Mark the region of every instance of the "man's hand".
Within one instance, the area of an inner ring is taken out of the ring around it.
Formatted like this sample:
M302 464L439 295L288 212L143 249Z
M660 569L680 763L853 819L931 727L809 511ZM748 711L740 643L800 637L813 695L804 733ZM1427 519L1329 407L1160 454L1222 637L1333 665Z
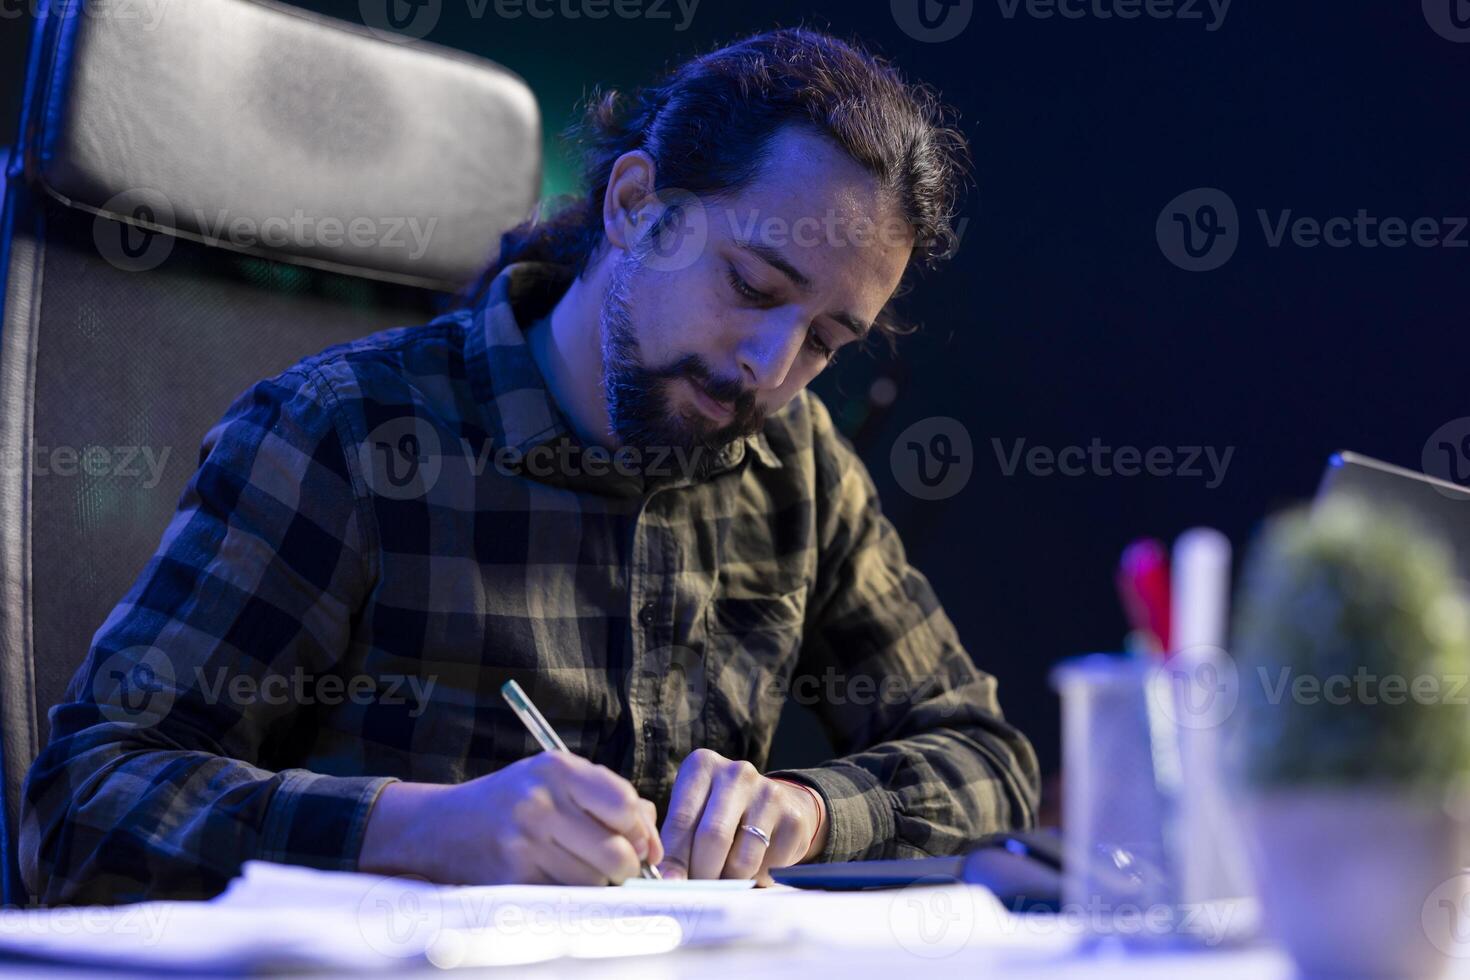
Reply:
M760 885L771 884L769 870L803 862L820 853L825 844L828 820L819 796L797 785L763 776L749 762L731 760L703 747L690 754L680 766L662 832L664 859L658 868L666 879L755 878ZM740 829L743 824L761 829L770 839L769 847L756 834Z
M359 860L360 871L384 874L415 874L443 883L553 883L583 885L618 883L639 874L641 858L655 865L663 855L653 803L641 799L630 783L609 769L569 753L557 751L536 754L476 780L450 786L402 782L386 785L370 814Z

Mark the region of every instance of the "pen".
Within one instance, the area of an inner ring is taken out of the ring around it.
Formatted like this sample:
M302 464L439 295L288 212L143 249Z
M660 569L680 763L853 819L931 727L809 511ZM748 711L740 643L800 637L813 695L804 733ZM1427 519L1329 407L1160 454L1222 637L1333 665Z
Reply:
M544 751L570 751L566 745L514 679L510 679L501 686L501 694ZM661 874L644 859L640 867L640 877L647 879L661 880Z

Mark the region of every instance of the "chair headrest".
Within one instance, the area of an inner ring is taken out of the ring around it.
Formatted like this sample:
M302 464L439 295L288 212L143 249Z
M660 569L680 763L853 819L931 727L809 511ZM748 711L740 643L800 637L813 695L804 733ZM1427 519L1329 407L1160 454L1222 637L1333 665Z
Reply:
M540 120L534 97L521 79L493 63L418 41L394 41L367 29L264 0L210 0L122 5L106 0L51 4L38 26L23 143L27 177L62 203L140 226L258 255L434 289L457 290L491 257L501 233L528 216L540 187Z

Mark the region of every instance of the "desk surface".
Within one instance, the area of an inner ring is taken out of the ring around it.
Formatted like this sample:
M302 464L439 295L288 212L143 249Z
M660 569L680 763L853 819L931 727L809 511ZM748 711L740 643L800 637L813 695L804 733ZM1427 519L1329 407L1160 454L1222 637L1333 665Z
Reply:
M839 976L844 980L895 980L920 970L931 976L984 977L988 980L1069 980L1075 978L1116 978L1123 980L1176 980L1183 975L1192 980L1290 980L1294 975L1289 961L1274 949L1257 949L1174 955L1044 958L1028 963L979 949L965 949L941 958L926 958L899 948L888 950L844 950L807 943L784 949L721 948L678 951L662 955L614 960L560 960L536 965L455 971L464 977L513 975L534 980L593 977L633 980L674 980L682 978L757 976L764 980L810 980L815 976ZM97 977L97 972L0 961L0 971L7 977L28 980L69 980L74 977ZM445 976L444 972L425 966L402 971L403 975ZM147 977L152 980L157 974L107 974L120 980ZM312 973L311 977L360 977L364 974ZM1470 977L1464 970L1453 975Z
M1000 978L1084 978L1224 980L1289 980L1294 971L1283 953L1267 945L1128 950L1116 941L1083 941L1081 926L1064 915L1011 915L983 888L953 884L871 892L811 892L792 889L692 892L511 886L439 889L421 882L251 863L229 892L212 903L151 903L107 909L0 912L0 944L10 949L73 959L85 954L114 977L155 976L163 963L175 977L206 969L214 976L271 958L276 970L315 963L311 976L390 975L394 972L443 975L424 958L444 936L488 943L498 958L528 938L535 953L565 953L571 936L599 958L562 958L488 969L464 969L463 974L541 978L609 976L640 980L758 975L762 980L835 975L844 980L895 980L919 975ZM606 958L622 927L627 938L669 934L652 926L677 920L685 942L711 942L648 955ZM9 977L59 978L98 975L96 970L57 967L0 955L0 972ZM1469 947L1450 975L1470 979Z

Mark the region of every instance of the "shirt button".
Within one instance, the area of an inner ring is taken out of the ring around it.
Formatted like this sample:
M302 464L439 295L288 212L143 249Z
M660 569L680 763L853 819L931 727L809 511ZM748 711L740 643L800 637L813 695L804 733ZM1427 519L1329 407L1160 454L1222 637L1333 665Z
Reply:
M638 612L638 622L645 627L651 627L654 623L655 619L656 605L652 600L643 604Z
M643 733L645 741L652 741L654 732L654 728L650 720L643 723Z

